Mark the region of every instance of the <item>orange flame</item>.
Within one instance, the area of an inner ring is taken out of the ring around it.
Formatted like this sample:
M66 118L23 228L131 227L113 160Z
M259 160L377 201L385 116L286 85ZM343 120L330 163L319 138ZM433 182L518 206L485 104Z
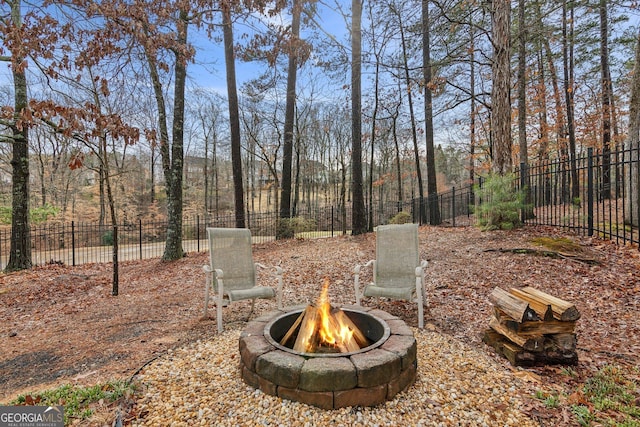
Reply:
M339 348L343 352L348 342L353 341L353 330L339 319L332 315L331 310L331 306L328 299L328 293L329 279L325 279L322 290L317 305L320 317L320 325L318 325L318 332L321 344Z

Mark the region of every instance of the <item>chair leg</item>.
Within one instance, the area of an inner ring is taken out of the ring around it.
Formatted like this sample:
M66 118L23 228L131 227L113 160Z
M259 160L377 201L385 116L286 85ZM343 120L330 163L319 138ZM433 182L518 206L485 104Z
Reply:
M251 299L251 306L249 314L246 321L248 322L250 319L252 315L255 305L255 298Z
M216 305L217 317L217 321L218 333L222 333L223 331L222 314L223 306L223 295L219 293L218 298Z
M205 293L204 312L204 317L206 318L208 314L209 295L209 286L207 282L205 285Z

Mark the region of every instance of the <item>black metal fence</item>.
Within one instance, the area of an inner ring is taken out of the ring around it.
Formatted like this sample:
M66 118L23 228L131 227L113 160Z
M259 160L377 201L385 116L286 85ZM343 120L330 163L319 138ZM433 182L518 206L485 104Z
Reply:
M573 162L569 159L561 161L543 163L529 169L529 183L525 182L526 174L519 174L520 186L528 186L531 190L531 198L532 216L523 218L527 224L552 226L574 231L582 235L595 236L612 240L619 244L638 244L640 240L638 225L640 214L640 177L638 170L640 163L640 153L638 149L614 150L609 153L595 152L589 148L584 155L576 158Z
M117 234L119 246L118 261L124 261L159 257L163 255L167 229L167 222L149 222L139 221L113 226L78 222L32 226L31 231L32 261L34 265L60 263L68 265L109 262L113 261L113 238ZM325 207L318 209L299 209L291 224L297 238L312 238L329 237L350 233L352 216L351 207L344 209L333 207ZM187 252L198 252L207 250L206 227L235 227L235 217L232 213L227 215L213 215L208 218L200 216L183 219L183 249ZM247 225L251 230L254 243L262 243L275 239L279 217L278 213L247 213ZM418 216L411 210L420 207L418 203L407 202L405 203L378 203L374 208L373 222L372 227L385 223L400 211L407 211L413 218ZM0 229L0 269L4 268L8 261L10 245L10 228ZM451 203L457 198L447 193L440 196L443 211L454 213ZM452 218L447 222L455 224L456 220Z
M639 243L640 235L637 225L640 214L640 178L637 172L640 161L639 150L615 150L608 154L596 153L589 149L585 155L574 160L564 160L545 163L530 167L527 174L517 173L516 187L530 189L529 208L522 211L524 223L559 227L585 235L593 235L614 240L618 243ZM31 230L32 258L34 265L61 263L68 265L112 261L114 227L87 223L73 222L67 224L33 226ZM167 222L138 222L117 225L120 261L161 257L164 251ZM325 207L318 209L298 209L293 225L296 237L307 238L328 237L350 233L352 213L350 208ZM477 223L473 214L475 201L471 185L438 194L437 203L442 226L468 226ZM430 210L429 198L404 202L374 202L370 217L370 228L386 223L400 211L408 212L415 223L430 223L435 213ZM183 247L186 252L198 252L207 250L206 227L235 227L235 216L230 214L187 219L183 220ZM275 240L279 217L277 213L247 213L247 225L251 230L255 244ZM10 246L10 229L0 229L0 270L7 264ZM635 180L634 193L630 194L630 181ZM482 179L476 184L482 186Z

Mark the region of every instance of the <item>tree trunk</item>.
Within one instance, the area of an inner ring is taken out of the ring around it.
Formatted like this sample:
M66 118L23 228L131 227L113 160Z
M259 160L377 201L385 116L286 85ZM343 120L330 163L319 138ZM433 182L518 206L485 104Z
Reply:
M475 30L474 23L470 21L469 30L469 46L470 83L470 143L469 166L469 184L473 187L475 179L475 159L476 137L476 102L475 79ZM475 193L470 190L470 203L473 207L475 203Z
M427 180L427 188L429 212L429 224L438 226L441 222L441 217L438 200L434 144L433 113L431 79L432 81L432 70L430 54L430 33L429 0L422 0L422 26L423 60L424 100L426 156Z
M163 260L174 260L182 258L184 254L182 246L182 222L183 204L182 195L184 143L184 118L186 71L186 60L182 51L176 49L175 54L176 59L175 70L174 99L171 153L171 164L168 177L164 177L167 181L167 206L168 226ZM187 34L188 24L186 11L180 10L177 26L178 46L187 47Z
M525 0L519 0L518 5L518 24L519 28L518 37L518 129L519 155L521 167L521 182L524 182L526 187L521 190L525 191L525 206L522 212L523 220L534 218L532 202L529 161L528 156L528 146L526 134L527 115L526 101L526 44L527 38L525 16Z
M611 78L609 64L607 0L600 0L599 5L600 27L600 44L601 48L600 52L601 76L602 114L602 184L601 195L602 199L611 199L611 162L610 158L611 152L611 102L609 88L611 82Z
M421 170L419 151L417 139L417 129L413 105L412 86L409 72L407 48L402 18L398 12L400 36L401 34L401 40L404 74L406 84L410 119L415 163L419 194L419 218L418 220L420 224L426 223L426 213L424 195L424 188Z
M493 54L492 69L492 83L491 98L492 102L491 133L491 138L493 146L493 171L499 175L503 175L512 171L512 161L511 154L512 150L511 131L510 77L510 2L506 0L493 0L491 9L492 23Z
M11 127L13 143L11 164L12 168L12 208L11 239L9 259L5 271L11 271L32 268L31 241L29 214L29 175L28 123L20 123L23 115L28 108L27 80L26 79L24 58L19 54L12 56L12 70L14 86L14 100L15 112L14 123ZM16 1L12 3L11 17L12 23L17 27L22 26L21 13L21 1ZM16 46L14 50L20 51L22 47Z
M629 111L629 129L626 144L626 156L625 163L629 164L629 170L626 181L625 194L626 192L624 213L625 215L625 223L636 227L640 226L640 31L636 38L635 61L632 77Z
M367 232L367 221L365 209L363 189L362 160L361 97L361 69L362 65L361 50L361 34L362 0L352 0L352 28L351 32L352 52L351 68L352 116L352 235L362 234Z
M571 6L571 17L567 19L567 3L563 0L563 61L564 83L565 99L567 118L568 147L569 153L571 184L571 202L575 204L580 204L580 186L577 169L576 152L575 117L573 105L574 101L573 74L574 70L573 51L574 40L573 33L573 25L574 20L573 13L573 3ZM571 29L569 32L567 26L569 20Z
M235 205L235 216L236 228L245 228L245 223L243 179L242 172L241 143L238 99L236 83L234 47L233 42L233 32L231 16L231 12L228 5L225 4L222 8L223 20L223 30L227 88L228 94L229 113L231 140L231 149Z
M291 38L289 42L289 50L285 114L283 148L283 155L281 187L280 218L289 218L291 214L292 172L293 150L293 140L295 113L296 95L296 84L298 60L298 53L297 55L299 40L301 7L300 0L293 0L292 11ZM283 238L283 235L277 235L276 238ZM278 226L277 230L284 230Z

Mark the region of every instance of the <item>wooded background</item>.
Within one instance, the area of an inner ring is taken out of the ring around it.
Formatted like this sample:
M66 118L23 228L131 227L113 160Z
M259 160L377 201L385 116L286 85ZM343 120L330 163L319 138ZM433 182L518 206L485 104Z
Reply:
M368 231L374 203L423 199L431 203L438 192L473 182L480 175L511 172L518 164L541 168L551 160L566 161L573 201L581 195L576 162L591 147L603 152L601 197L610 198L613 179L607 154L619 147L638 149L640 73L635 71L640 43L637 4L608 1L368 1L311 1L267 2L155 0L93 2L86 0L33 2L22 0L4 0L0 6L0 57L8 66L0 75L2 90L0 168L2 218L12 229L11 269L31 267L29 229L34 211L59 221L82 219L114 224L140 220L168 219L165 260L182 256L182 217L234 212L237 226L245 226L247 212L275 211L283 218L295 217L300 210L325 206L352 207L353 234ZM627 195L638 195L637 163L628 172ZM437 204L430 204L429 223L440 223Z

